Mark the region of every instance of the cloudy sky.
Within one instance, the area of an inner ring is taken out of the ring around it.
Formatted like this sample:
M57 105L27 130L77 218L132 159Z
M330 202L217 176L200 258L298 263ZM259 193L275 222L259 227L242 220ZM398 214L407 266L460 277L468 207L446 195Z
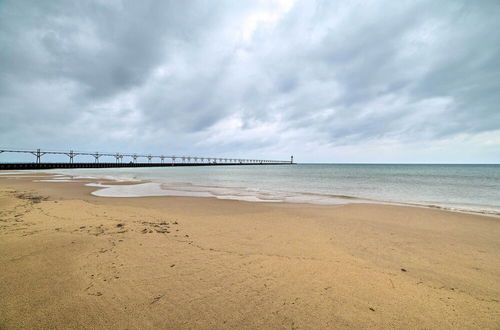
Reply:
M301 162L500 162L500 2L496 0L468 1L354 1L292 1L145 1L43 1L1 0L0 5L0 147L142 152L228 157L289 158L292 154ZM2 153L0 161L9 157Z

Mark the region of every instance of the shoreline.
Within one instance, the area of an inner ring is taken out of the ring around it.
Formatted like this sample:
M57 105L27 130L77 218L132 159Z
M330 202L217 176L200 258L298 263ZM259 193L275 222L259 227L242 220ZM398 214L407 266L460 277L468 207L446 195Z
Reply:
M28 178L7 179L0 177L0 282L0 328L179 328L265 329L288 328L364 328L395 329L399 328L496 329L500 324L500 241L500 223L497 218L416 207L373 204L324 205L246 202L211 198L173 197L101 198L90 194L96 187L85 187L83 182L44 183Z
M265 200L259 198L258 200L233 198L224 198L224 195L220 196L216 195L203 196L203 194L196 195L196 191L168 189L173 187L163 183L148 181L129 183L127 184L131 185L151 183L161 186L167 186L167 189L160 188L164 193L145 195L133 195L129 196L121 195L116 196L97 193L105 189L115 186L115 182L108 179L96 179L94 180L103 181L111 181L106 185L94 185L88 184L88 186L96 188L91 194L98 197L107 198L130 198L153 197L178 197L201 198L209 198L223 200L231 200L252 203L277 203L290 204L313 205L333 206L353 204L389 205L407 207L413 207L429 209L435 209L450 212L491 217L496 218L500 218L500 212L496 211L463 209L432 204L423 204L408 202L403 202L379 200L368 199L354 196L340 195L329 195L310 193L300 193L303 195L321 196L338 200L338 202L332 203L309 202L272 199ZM227 188L225 187L213 187L197 186L195 187L214 188ZM181 194L181 192L186 192L186 194ZM54 184L58 181L52 181Z
M121 180L117 178L75 176L52 172L34 172L39 175L34 177L44 176L41 182L50 183L75 183L89 181L93 182L86 182L86 186L96 188L90 194L103 198L130 198L153 197L180 197L203 198L210 198L224 200L233 200L254 203L276 203L293 204L334 206L352 204L395 205L393 206L413 207L429 209L435 209L450 212L482 216L496 218L500 218L500 212L496 210L479 210L433 204L427 204L410 202L377 200L352 196L312 193L304 192L299 194L306 196L314 196L330 198L336 202L325 203L310 201L295 201L275 199L271 198L267 200L256 197L254 200L247 198L240 198L233 196L225 199L225 195L217 195L210 193L210 189L230 189L233 187L223 187L194 185L190 183L183 184L197 188L204 188L207 190L184 190L174 189L181 185L157 182L150 180ZM117 186L123 185L132 187L141 184L153 184L158 186L157 193L148 192L143 195L124 195L103 194L98 192ZM30 172L24 176L22 171L12 172L13 171L3 173L0 170L0 178L15 175L20 178L29 177Z

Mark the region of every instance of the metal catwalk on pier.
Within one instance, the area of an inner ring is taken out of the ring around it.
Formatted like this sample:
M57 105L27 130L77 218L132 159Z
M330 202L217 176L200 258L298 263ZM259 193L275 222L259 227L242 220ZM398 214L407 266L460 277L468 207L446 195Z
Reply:
M286 165L293 164L293 155L289 161L277 160L249 159L188 156L159 155L128 153L79 152L71 151L48 151L39 149L33 150L24 150L0 149L0 154L5 153L32 154L35 158L35 162L14 162L4 163L0 162L0 170L33 169L74 168L106 168L129 167L155 167L178 166L231 166L240 165ZM61 155L69 157L67 162L42 162L42 157L46 155ZM95 160L92 162L74 162L75 158L79 156L90 156ZM110 158L115 161L100 162L101 159L109 160ZM140 161L145 159L145 163Z

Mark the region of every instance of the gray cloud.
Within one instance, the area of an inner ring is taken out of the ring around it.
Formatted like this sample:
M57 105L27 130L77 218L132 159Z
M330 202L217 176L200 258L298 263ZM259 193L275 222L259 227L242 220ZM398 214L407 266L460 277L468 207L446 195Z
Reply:
M384 155L383 161L430 161L441 158L432 146L444 144L448 149L448 161L474 161L471 157L456 153L466 145L475 149L473 155L477 161L500 161L500 154L490 152L500 146L500 82L500 41L499 4L495 1L397 1L286 1L266 2L144 1L78 2L66 1L38 2L5 1L0 4L0 139L2 146L71 148L134 151L204 153L218 155L286 157L293 152L304 160L339 161L378 161L380 153L390 143L394 152ZM418 156L411 158L411 147Z

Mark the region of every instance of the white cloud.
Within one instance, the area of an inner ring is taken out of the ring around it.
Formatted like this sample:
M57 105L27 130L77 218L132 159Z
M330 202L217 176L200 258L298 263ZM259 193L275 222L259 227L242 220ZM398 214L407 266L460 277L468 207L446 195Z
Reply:
M498 145L500 122L499 104L500 40L499 6L489 2L476 3L456 1L365 1L360 3L349 1L276 0L251 2L208 2L117 1L112 3L59 1L27 3L8 1L0 3L0 138L3 146L76 148L155 152L211 153L215 156L289 157L292 152L302 161L470 161L500 161Z

